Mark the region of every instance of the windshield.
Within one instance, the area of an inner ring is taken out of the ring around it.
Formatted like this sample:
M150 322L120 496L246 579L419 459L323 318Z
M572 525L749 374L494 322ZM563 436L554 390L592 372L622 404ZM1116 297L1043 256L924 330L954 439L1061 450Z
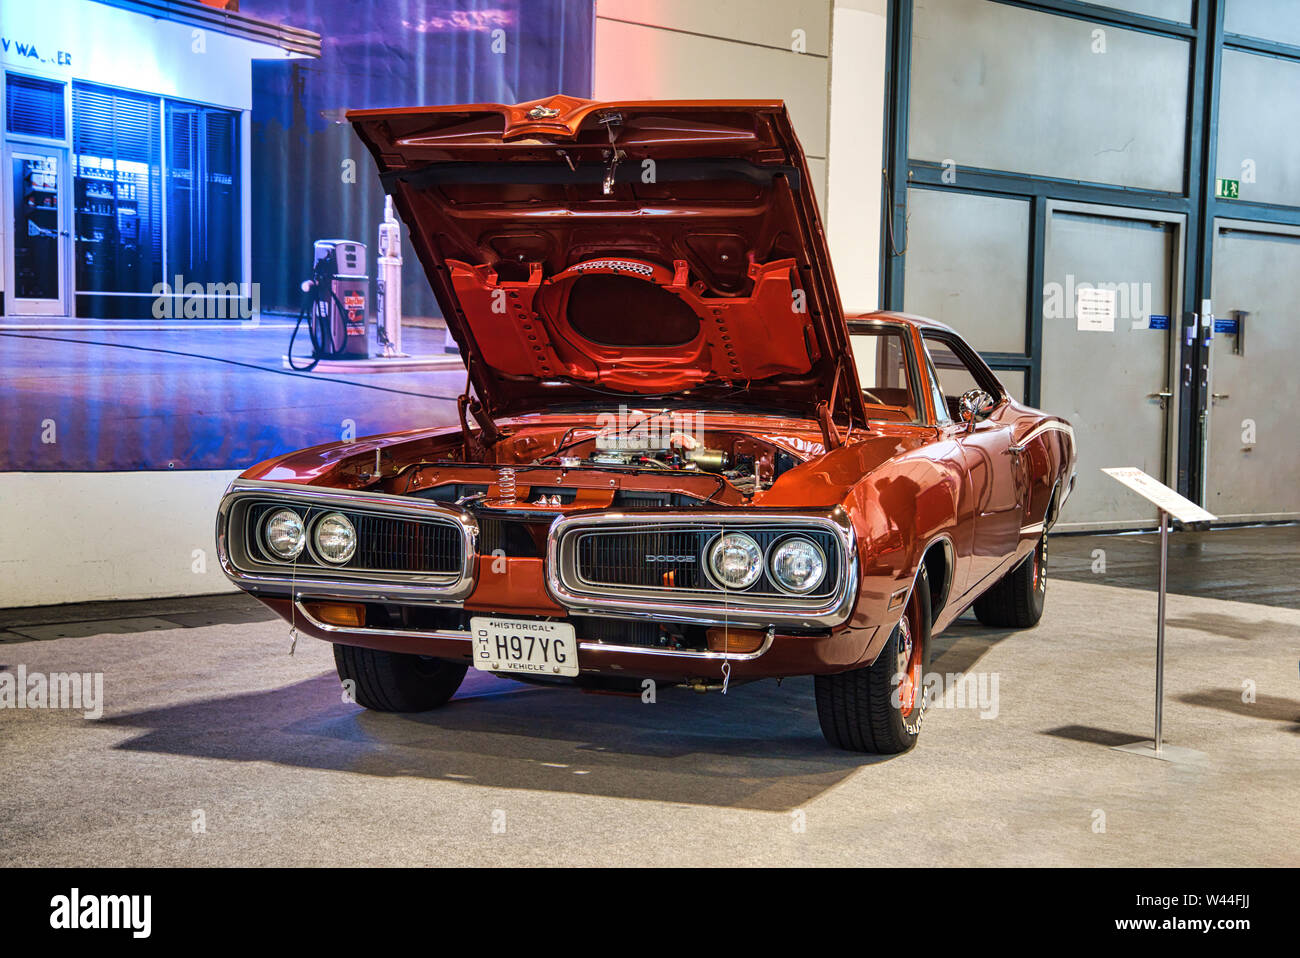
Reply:
M898 326L881 326L875 327L856 327L851 330L852 350L869 417L873 419L913 423L919 423L919 405L917 401L905 331Z

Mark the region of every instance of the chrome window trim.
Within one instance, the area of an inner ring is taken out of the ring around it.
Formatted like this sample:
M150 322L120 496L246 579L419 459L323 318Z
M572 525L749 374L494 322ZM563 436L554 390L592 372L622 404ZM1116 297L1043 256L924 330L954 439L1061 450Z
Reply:
M848 619L857 597L859 572L855 537L849 516L840 507L824 512L797 512L782 510L711 512L691 511L623 511L577 514L555 519L548 535L546 570L548 588L553 598L573 614L766 629L770 626L800 628L826 628L841 625ZM752 595L745 592L707 593L658 587L599 587L589 591L577 582L576 570L572 569L574 533L594 526L679 524L687 526L719 522L730 531L775 527L794 533L813 530L830 532L841 549L841 575L835 591L828 597L814 600L786 595Z
M478 525L473 516L464 510L423 499L370 491L327 488L280 481L235 479L222 498L216 517L217 558L228 579L248 591L275 595L319 591L337 595L373 597L384 599L399 597L431 604L460 603L475 587ZM245 510L252 501L267 501L292 506L347 510L357 513L448 524L460 531L461 567L455 574L432 574L303 565L300 561L275 564L253 559L248 551Z

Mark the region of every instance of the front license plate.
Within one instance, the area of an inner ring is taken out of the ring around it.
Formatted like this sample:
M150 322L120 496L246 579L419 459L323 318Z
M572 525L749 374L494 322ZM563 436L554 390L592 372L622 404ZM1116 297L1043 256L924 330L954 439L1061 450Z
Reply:
M472 617L470 622L473 639L473 665L481 671L526 673L549 676L578 676L577 643L573 626L564 623L492 617Z

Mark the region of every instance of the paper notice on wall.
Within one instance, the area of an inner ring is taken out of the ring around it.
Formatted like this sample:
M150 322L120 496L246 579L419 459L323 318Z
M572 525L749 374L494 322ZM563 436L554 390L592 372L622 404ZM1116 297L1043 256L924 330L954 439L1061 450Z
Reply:
M1101 470L1141 495L1178 520L1185 523L1205 522L1218 518L1136 467L1101 468Z
M1116 290L1085 287L1081 287L1076 290L1076 309L1077 329L1081 331L1098 331L1113 332L1115 327L1116 307L1117 298Z

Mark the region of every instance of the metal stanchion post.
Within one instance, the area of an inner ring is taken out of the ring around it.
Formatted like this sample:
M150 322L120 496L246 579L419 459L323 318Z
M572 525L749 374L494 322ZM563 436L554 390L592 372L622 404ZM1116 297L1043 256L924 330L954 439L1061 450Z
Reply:
M1154 751L1158 757L1161 753L1162 735L1163 677L1168 553L1169 523L1169 514L1161 509L1160 514L1160 554L1158 596L1155 697Z
M1112 747L1117 750L1170 762L1189 764L1202 764L1207 760L1204 754L1182 746L1164 746L1162 724L1164 655L1169 529L1171 516L1184 523L1203 524L1215 520L1215 516L1136 467L1111 467L1102 471L1144 497L1156 506L1159 512L1160 554L1158 577L1158 594L1154 739Z

